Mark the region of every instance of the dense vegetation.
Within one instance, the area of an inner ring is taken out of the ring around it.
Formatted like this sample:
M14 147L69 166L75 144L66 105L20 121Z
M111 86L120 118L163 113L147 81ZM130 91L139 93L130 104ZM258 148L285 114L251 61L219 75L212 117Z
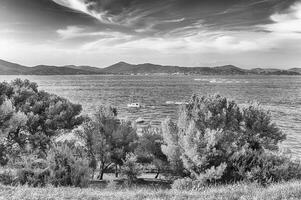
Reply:
M73 186L84 187L89 185L91 180L104 180L104 174L115 172L116 177L124 176L127 187L140 182L139 176L149 172L155 173L153 178L159 178L173 182L172 188L178 190L203 190L205 186L243 182L254 183L264 185L301 178L301 165L279 152L278 144L286 138L285 134L272 122L270 114L257 105L243 107L218 95L206 97L193 96L188 104L181 107L179 111L179 117L177 123L167 118L162 124L161 128L149 127L144 129L138 136L134 122L119 120L117 109L110 106L100 106L92 116L81 116L81 106L74 104L63 98L38 90L37 84L18 79L10 83L0 82L0 164L8 169L0 173L0 183L10 185L26 184L34 187L47 185L60 186ZM61 137L71 132L74 139L62 140Z

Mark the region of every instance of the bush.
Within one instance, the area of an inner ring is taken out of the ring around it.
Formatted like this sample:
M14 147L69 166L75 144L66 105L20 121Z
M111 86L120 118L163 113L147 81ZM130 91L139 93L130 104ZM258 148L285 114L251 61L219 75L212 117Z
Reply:
M48 153L47 159L48 163L48 167L50 172L50 183L56 186L69 186L84 187L88 185L91 172L89 165L89 161L83 157L75 155L73 149L66 144L62 144L58 145L54 145L52 149Z
M39 159L36 155L32 154L28 155L22 155L21 160L18 164L20 168L17 171L17 176L16 181L18 184L25 185L29 185L35 187L42 187L47 185L50 173L47 167L47 161L43 159Z
M188 104L181 107L177 125L169 120L163 123L163 137L164 139L163 152L167 155L170 162L179 163L191 174L188 175L196 180L204 181L210 184L236 182L246 180L259 182L265 184L274 181L291 180L296 174L299 178L298 165L294 164L287 158L278 156L278 143L284 140L286 137L271 119L270 113L266 111L257 105L252 105L245 107L241 107L236 103L218 95L206 97L201 97L194 95Z
M141 173L141 168L139 164L137 162L137 156L135 154L131 153L130 153L126 155L126 159L124 160L121 172L123 175L127 177L128 181L130 184L134 182Z
M14 176L11 171L6 170L1 173L0 174L0 183L4 185L12 185L14 182L14 178L15 180Z
M178 179L174 181L172 185L172 189L176 190L185 191L191 191L189 190L199 191L203 190L205 188L206 184L204 181L200 180L193 180L189 178L185 178L183 179Z
M233 165L232 166L238 169L237 171L239 172L237 176L240 176L242 180L247 181L255 182L259 183L263 185L274 182L278 182L287 181L294 179L301 179L301 166L299 162L293 161L286 157L282 155L277 155L271 152L262 153L250 150L248 150L243 152L239 152L233 157L232 161Z
M23 185L27 185L35 187L42 187L46 186L48 182L49 172L48 170L34 169L24 168L17 170L17 183Z

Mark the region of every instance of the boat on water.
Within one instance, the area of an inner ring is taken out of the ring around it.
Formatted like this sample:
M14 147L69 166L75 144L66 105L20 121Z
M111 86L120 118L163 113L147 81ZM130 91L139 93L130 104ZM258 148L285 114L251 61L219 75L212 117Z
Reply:
M142 107L140 103L131 103L126 105L128 106L126 107L131 108L141 108Z

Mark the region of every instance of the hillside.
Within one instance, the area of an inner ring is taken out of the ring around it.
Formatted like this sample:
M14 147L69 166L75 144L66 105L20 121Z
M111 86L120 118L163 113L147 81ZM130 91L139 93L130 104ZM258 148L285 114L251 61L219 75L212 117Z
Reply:
M124 62L120 62L118 63L103 69L103 72L110 74L125 74L150 73L174 73L179 72L181 68L176 66L165 66L152 64L148 63L136 65L129 64Z
M72 65L57 67L59 66L54 66L40 65L32 67L23 66L18 64L13 63L2 60L0 60L0 75L77 75L81 74L85 75L96 74L100 74L102 73L102 69L94 67L86 66L76 66Z
M21 65L9 62L2 60L0 60L0 74L3 75L16 75L25 73L30 68Z
M296 71L283 70L277 69L262 69L260 68L249 70L242 69L232 65L228 65L215 67L189 67L169 66L165 66L152 64L148 63L135 65L123 62L118 63L103 69L103 73L104 72L108 74L144 74L165 73L172 74L176 73L189 74L214 75L245 75L249 74L260 75L301 75Z
M31 68L23 74L28 75L70 75L89 74L93 74L95 73L90 71L84 70L76 69L65 67L47 66L43 65L39 65Z
M301 75L301 68L293 68L289 70L271 69L256 68L250 70L242 69L238 67L231 65L220 66L214 67L190 67L168 66L158 65L149 63L139 64L135 65L124 62L120 62L105 68L100 68L88 66L77 66L73 65L59 66L54 66L40 65L33 67L29 67L1 60L0 59L0 75L74 75L111 74L179 74L188 74L211 75L245 75L249 74L260 75Z
M301 74L301 68L293 68L289 69L289 71L296 72Z
M64 67L73 69L87 71L99 74L103 73L103 69L95 67L87 66L81 66L69 65L65 65L67 66L62 66Z
M297 75L301 73L301 70L300 72L296 71L291 70L293 69L287 70L281 70L273 68L268 68L264 69L260 68L254 68L256 69L252 69L251 68L250 73L256 74L267 75Z

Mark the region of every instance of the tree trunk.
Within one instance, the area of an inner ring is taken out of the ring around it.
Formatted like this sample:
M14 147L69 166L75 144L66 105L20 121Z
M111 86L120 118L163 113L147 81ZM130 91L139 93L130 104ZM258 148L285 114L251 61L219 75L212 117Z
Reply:
M103 180L104 170L102 170L100 176L100 180Z
M94 180L95 170L96 169L93 169L92 174L92 180Z
M102 164L100 168L99 175L98 174L97 179L102 180L103 180L103 177L105 169L103 165Z
M106 170L112 163L110 163L110 165L109 163L106 167L105 164L102 164L100 170L100 174L99 172L98 178L99 180L103 180L103 177L104 173Z
M115 164L115 177L118 178L118 166L119 165Z
M156 180L159 176L160 172L159 168L155 177Z

